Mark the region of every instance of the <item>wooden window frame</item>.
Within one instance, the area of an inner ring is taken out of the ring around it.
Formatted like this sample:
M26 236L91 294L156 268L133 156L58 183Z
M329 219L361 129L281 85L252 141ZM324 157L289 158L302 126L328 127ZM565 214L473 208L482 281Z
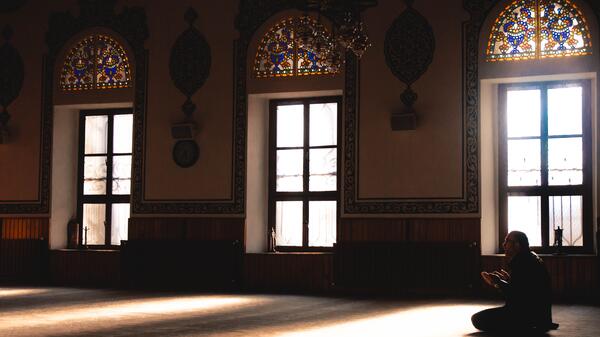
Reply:
M498 147L499 219L499 251L503 251L503 241L508 232L508 196L540 196L541 202L541 225L542 245L530 247L538 253L555 253L556 249L549 240L550 235L549 222L549 196L580 195L582 199L582 224L583 246L562 246L562 252L575 254L588 253L593 253L593 207L592 140L591 95L591 81L587 79L577 79L579 80L546 81L522 83L500 84L498 88L498 112L499 138ZM583 177L581 185L566 185L552 186L548 185L548 118L547 93L549 88L566 87L571 86L582 86L582 161ZM540 186L507 186L508 173L507 152L507 92L511 89L540 89L540 103L541 181Z
M268 185L269 190L268 211L268 225L267 240L270 249L275 248L279 251L299 252L306 252L333 251L333 247L312 247L308 245L308 205L309 201L336 201L336 242L339 235L340 211L341 161L341 126L342 96L324 96L322 97L315 97L291 99L278 99L269 101L269 166ZM304 144L300 147L291 147L303 150L303 192L276 192L276 185L277 117L277 107L285 105L300 105L304 105ZM303 228L302 241L302 246L282 246L270 247L270 236L276 225L276 201L303 201L303 215L302 224ZM310 105L320 103L337 103L337 146L323 146L309 147ZM337 149L336 191L309 191L309 150L317 148L333 148Z
M113 151L113 138L114 116L119 115L133 114L133 109L129 108L120 108L118 109L103 109L81 110L79 118L79 135L78 158L77 209L77 217L79 224L79 247L120 249L120 245L111 245L112 216L112 204L125 203L131 204L131 194L126 194L112 195L112 170L113 158L115 154ZM84 244L83 240L85 235L83 225L83 204L105 204L105 243L102 245L94 245ZM94 156L107 156L106 194L100 195L85 195L83 192L84 180L84 158ZM107 145L107 154L85 155L85 118L89 116L108 116ZM133 152L127 153L118 153L115 155L128 155L133 156Z

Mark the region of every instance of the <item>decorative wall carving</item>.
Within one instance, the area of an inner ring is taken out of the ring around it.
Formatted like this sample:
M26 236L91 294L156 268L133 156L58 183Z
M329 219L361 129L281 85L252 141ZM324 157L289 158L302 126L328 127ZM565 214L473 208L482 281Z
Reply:
M496 2L489 0L465 0L464 7L470 15L470 19L463 24L464 59L463 72L463 92L464 98L463 115L463 192L461 197L449 199L403 199L399 198L379 199L360 199L358 192L358 134L359 116L357 111L358 103L358 97L346 97L345 117L344 180L344 213L349 214L475 214L479 212L479 155L478 150L479 128L479 93L478 70L479 34L487 13ZM346 85L345 92L353 87L354 78L359 79L356 68L346 66Z
M182 108L187 118L191 118L191 114L195 110L195 106L191 101L191 97L205 82L208 77L211 63L211 54L209 45L204 37L193 25L198 16L195 10L190 7L186 12L184 17L189 26L177 39L171 50L169 69L171 78L175 85L187 98Z
M0 144L4 143L8 141L8 128L7 124L10 117L7 108L18 96L22 88L24 76L24 68L23 61L18 51L9 43L13 33L9 26L5 26L1 33L5 43L0 47L0 104L1 108L0 115Z
M479 213L479 161L478 146L479 130L478 71L479 33L488 12L497 2L492 0L464 0L464 6L471 18L463 24L464 81L463 86L464 103L463 116L464 135L463 194L461 198L442 200L405 200L401 199L373 200L358 198L358 154L359 97L357 92L359 83L359 62L351 56L347 57L344 94L344 150L343 205L345 214L392 214ZM24 214L49 213L49 196L51 160L53 77L57 54L68 40L78 32L97 26L110 28L121 35L131 45L135 58L135 68L134 129L145 130L146 90L148 56L143 44L148 35L144 9L124 7L118 16L113 11L115 0L81 0L81 15L77 18L68 12L54 13L49 20L49 29L46 35L48 52L44 60L40 164L40 182L39 199L33 202L6 202L0 203L0 213ZM249 44L256 29L270 17L279 11L296 8L302 10L306 0L240 0L239 13L235 23L240 35L234 46L234 65L233 172L232 199L181 203L144 200L143 181L144 136L143 131L134 132L134 147L132 213L159 214L175 213L186 214L229 214L243 216L245 209L245 178L247 122L247 54ZM588 2L600 21L600 6L594 0Z
M192 122L192 114L196 108L195 104L192 102L191 97L204 83L209 75L211 60L210 48L205 38L193 25L198 16L195 10L190 7L186 12L184 17L189 26L177 39L171 50L169 69L171 78L176 87L187 97L182 107L186 122ZM190 167L198 160L198 145L194 139L189 139L184 141L178 141L173 148L173 158L176 164L181 167Z
M412 89L411 85L423 75L432 61L435 48L435 40L432 28L425 18L417 11L412 8L413 1L406 1L408 6L394 21L386 33L384 44L384 50L386 62L391 71L398 79L404 83L407 87L401 95L401 100L405 106L405 111L392 114L392 130L411 128L405 126L402 122L407 116L413 122L411 126L416 127L416 120L413 105L418 96Z

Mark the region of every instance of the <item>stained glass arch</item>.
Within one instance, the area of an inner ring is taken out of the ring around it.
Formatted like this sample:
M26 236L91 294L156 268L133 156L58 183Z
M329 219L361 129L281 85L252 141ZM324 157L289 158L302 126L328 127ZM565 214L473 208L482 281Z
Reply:
M331 74L339 74L339 68L329 58L326 48L320 48L318 40L319 36L331 37L325 27L316 20L308 16L290 17L280 21L269 29L263 36L258 46L254 64L254 73L257 78ZM302 38L310 35L310 39Z
M67 53L61 70L59 85L62 90L69 91L96 89L127 88L132 86L132 79L129 59L123 46L110 36L102 34L95 34L86 37L78 41Z
M486 61L502 61L544 58L591 54L591 38L589 28L584 16L578 7L571 0L515 0L505 7L496 19L492 27L487 46Z

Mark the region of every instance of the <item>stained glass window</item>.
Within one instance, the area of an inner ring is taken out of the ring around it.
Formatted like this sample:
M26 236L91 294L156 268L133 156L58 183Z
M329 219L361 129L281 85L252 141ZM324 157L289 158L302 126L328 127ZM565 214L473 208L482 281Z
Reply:
M94 89L123 88L132 86L131 74L129 61L124 49L120 44L110 37L103 35L94 35L85 38L77 43L68 53L63 64L60 80L60 88L67 91L79 90Z
M591 38L587 24L580 10L568 0L517 0L509 4L501 13L493 24L486 53L488 61L533 59L574 55L586 55L591 53Z
M256 56L254 70L257 78L270 77L278 77L304 75L335 74L339 72L338 68L333 67L327 59L328 54L322 50L326 48L320 48L317 38L311 38L315 36L329 36L328 30L311 17L303 16L304 17L287 18L274 25L263 37L259 45ZM303 39L307 34L312 37L309 39Z

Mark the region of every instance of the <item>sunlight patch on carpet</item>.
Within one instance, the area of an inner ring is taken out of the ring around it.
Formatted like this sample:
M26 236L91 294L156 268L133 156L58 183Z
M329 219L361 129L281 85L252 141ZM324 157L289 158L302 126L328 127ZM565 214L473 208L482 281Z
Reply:
M389 336L397 337L401 335L415 337L444 336L461 336L465 333L477 331L471 325L470 318L473 314L488 307L480 305L428 305L406 310L401 310L392 313L388 313L370 318L360 319L300 330L278 334L273 337L329 337L333 336L358 337L371 336L384 337Z

